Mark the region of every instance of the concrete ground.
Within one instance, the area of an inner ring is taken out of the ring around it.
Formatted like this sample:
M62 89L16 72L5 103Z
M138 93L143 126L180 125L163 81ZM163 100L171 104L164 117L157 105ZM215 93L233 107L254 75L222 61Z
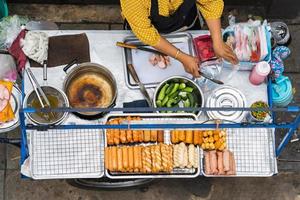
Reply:
M143 199L147 200L156 199L176 199L205 200L234 199L250 200L254 199L259 200L300 200L300 142L290 143L279 158L278 162L279 174L269 178L201 178L185 180L184 179L160 180L150 185L146 190L134 189L122 191L105 191L85 190L71 186L64 180L47 180L43 181L23 180L20 177L19 160L19 149L15 146L0 144L0 200L41 199L58 200L62 199L91 200L118 199ZM48 5L33 5L10 4L9 7L11 14L27 15L29 18L37 20L48 20L57 22L61 29L122 29L122 20L118 6L102 6ZM292 54L286 62L286 71L292 80L293 84L297 91L293 103L299 105L300 103L300 35L300 25L294 24L289 24L292 37L292 42L290 46ZM240 18L243 19L249 12L255 15L263 15L263 10L256 8L239 8ZM20 137L18 129L5 134L11 138L16 138ZM278 131L276 135L277 144L282 138L285 131ZM282 120L286 120L287 116L282 114L278 118ZM299 15L294 17L299 19ZM290 118L294 116L288 116Z

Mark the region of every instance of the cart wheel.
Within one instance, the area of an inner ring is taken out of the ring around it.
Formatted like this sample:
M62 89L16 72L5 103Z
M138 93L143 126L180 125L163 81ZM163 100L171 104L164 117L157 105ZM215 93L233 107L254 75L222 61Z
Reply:
M148 185L154 181L154 179L134 179L114 180L106 178L101 178L99 179L69 179L68 178L67 183L75 187L82 188L82 189L99 190L117 190L128 189L132 188L133 189L140 188L142 192L146 192L148 189Z

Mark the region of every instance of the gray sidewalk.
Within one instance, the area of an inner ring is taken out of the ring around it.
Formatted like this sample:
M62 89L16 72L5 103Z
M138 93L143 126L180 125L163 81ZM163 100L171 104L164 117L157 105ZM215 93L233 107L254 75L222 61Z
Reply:
M19 159L19 149L14 146L0 144L0 199L10 200L29 199L45 199L54 200L67 199L90 200L117 199L121 200L126 199L143 199L147 200L154 199L172 199L176 200L187 199L195 200L218 199L239 199L248 200L257 199L300 200L300 162L285 162L288 160L300 160L300 142L289 143L278 162L279 174L276 176L268 178L200 178L188 180L161 180L150 186L148 191L133 190L112 192L104 191L92 191L79 189L69 185L63 180L51 180L43 181L23 180L20 178ZM10 4L9 8L12 14L27 15L31 18L37 20L47 20L58 22L60 29L98 29L102 30L118 29L122 29L122 20L118 6L105 6L101 5L97 6L51 5L32 5ZM290 24L289 26L292 37L292 42L290 46L292 54L286 62L286 72L290 77L297 92L294 99L295 104L300 105L300 25ZM20 137L19 129L6 134L7 136L16 138ZM251 13L258 15L263 15L263 10L251 8ZM284 132L279 130L276 134L277 142L282 139ZM241 8L241 17L247 16L247 8ZM278 116L282 120L286 120L287 116ZM192 194L196 192L198 196ZM224 14L226 17L226 10Z

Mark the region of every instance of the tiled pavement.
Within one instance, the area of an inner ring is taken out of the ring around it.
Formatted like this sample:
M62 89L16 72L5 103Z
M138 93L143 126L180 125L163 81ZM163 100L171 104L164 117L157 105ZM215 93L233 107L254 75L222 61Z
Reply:
M21 180L19 170L19 149L14 146L0 144L0 200L5 199L9 200L20 199L80 199L100 200L105 199L187 199L195 200L214 199L289 199L300 200L300 162L286 162L286 160L300 160L300 142L296 142L289 144L282 154L278 163L280 173L276 176L269 178L241 178L225 179L219 178L207 179L203 178L188 180L162 180L150 186L149 190L143 193L139 190L119 191L114 192L82 190L69 185L63 180L36 181L28 180ZM12 13L21 14L26 14L32 18L42 20L49 19L58 22L60 29L106 29L122 29L122 21L119 12L119 6L86 6L81 8L65 5L58 10L52 6L40 6L32 5L30 7L15 5L9 5ZM292 42L290 46L292 54L286 62L286 72L293 81L293 85L297 91L295 96L294 103L300 105L300 25L289 25L292 36ZM19 138L19 131L15 130L7 134L8 137ZM279 131L276 138L278 143L283 135L284 131ZM281 115L280 117L286 119L286 115ZM196 193L200 196L195 196L191 193Z

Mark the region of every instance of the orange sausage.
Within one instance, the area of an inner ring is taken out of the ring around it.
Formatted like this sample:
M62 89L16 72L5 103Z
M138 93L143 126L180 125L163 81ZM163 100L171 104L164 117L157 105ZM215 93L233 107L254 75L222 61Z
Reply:
M162 130L158 130L157 135L157 141L161 143L165 142L164 141L164 131Z
M152 141L150 142L156 142L157 140L157 130L151 130L151 135L149 136L151 136L150 140Z
M109 155L110 151L109 153L109 147L105 147L105 167L106 169L110 169L110 167L109 164L110 166L109 159L110 161Z
M178 130L178 136L179 142L184 142L186 137L185 135L185 131L183 130Z
M128 147L128 171L131 171L129 172L133 171L134 167L134 148L132 147Z
M111 146L111 152L112 166L112 171L116 171L118 166L117 161L117 147L113 146L112 148Z
M151 134L150 130L144 130L144 142L149 142L151 138Z
M226 172L230 170L230 155L228 150L227 149L223 151L223 159L224 171Z
M119 148L117 150L117 170L119 171L123 171L123 161L122 154L122 150L123 149Z
M122 153L123 163L123 167L125 171L128 171L129 164L128 151L128 147L124 146L123 148L122 146Z
M193 142L193 131L189 129L185 131L185 143L190 144L194 143Z

